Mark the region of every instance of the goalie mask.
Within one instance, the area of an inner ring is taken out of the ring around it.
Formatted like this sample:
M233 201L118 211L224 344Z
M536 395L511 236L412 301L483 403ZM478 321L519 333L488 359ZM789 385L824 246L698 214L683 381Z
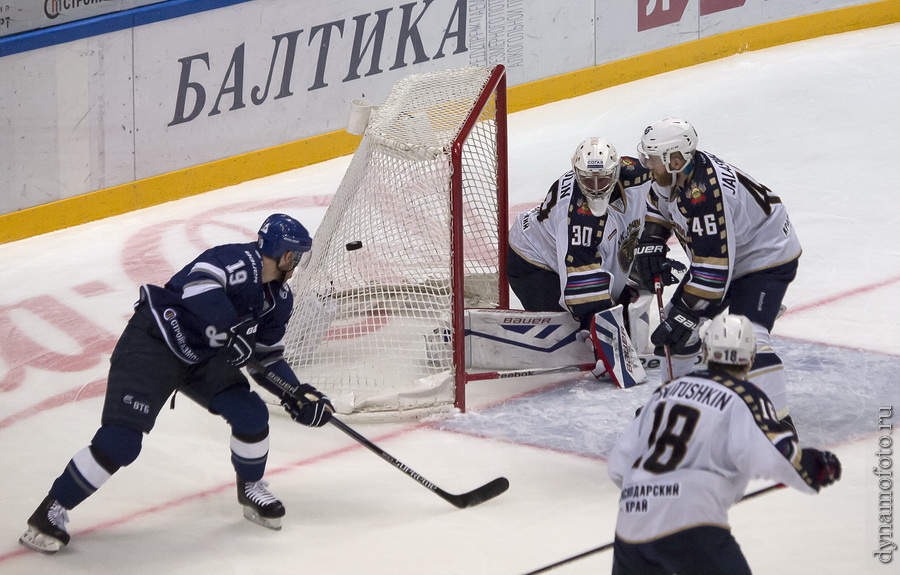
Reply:
M293 252L293 267L300 265L304 267L308 261L312 244L312 240L306 228L295 219L285 214L273 214L268 217L262 225L258 233L258 246L260 253L275 260L279 260L285 252Z
M703 338L703 361L720 364L749 367L753 363L756 353L756 338L752 323L749 319L742 315L722 314L713 319L707 328Z
M610 198L618 180L620 168L620 161L619 156L615 148L603 138L591 137L580 143L572 159L572 164L579 186L585 197L592 214L599 217L606 213Z
M667 117L656 121L646 128L640 142L637 147L641 164L646 168L650 168L651 158L658 158L665 167L666 171L673 175L687 170L692 165L693 155L697 148L699 138L697 132L690 123L683 119ZM674 153L679 153L686 163L679 169L674 171L671 167L671 161Z

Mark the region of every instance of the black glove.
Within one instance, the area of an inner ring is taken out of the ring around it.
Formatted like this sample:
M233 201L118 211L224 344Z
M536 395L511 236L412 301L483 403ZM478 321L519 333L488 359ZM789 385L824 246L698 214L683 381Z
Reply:
M653 290L655 277L659 276L661 281L664 286L677 284L679 280L672 272L673 269L682 272L686 270L685 266L678 261L666 258L668 248L663 240L640 241L635 248L634 255L633 271L636 275L641 286Z
M808 482L817 492L823 487L829 486L840 479L842 470L841 464L836 455L828 451L822 451L810 448L803 448L800 463L802 468L809 476Z
M658 347L668 343L672 352L678 354L683 354L687 352L688 342L693 334L697 332L700 322L699 317L693 313L678 306L672 305L666 318L651 335L651 342Z
M329 399L309 384L301 384L298 389L299 399L291 397L283 397L281 403L284 408L290 415L293 420L304 425L312 427L320 427L328 423L334 411L333 407Z
M255 336L257 328L257 321L252 317L248 317L231 326L225 345L228 354L227 361L236 367L243 367L251 358L254 350L255 342Z

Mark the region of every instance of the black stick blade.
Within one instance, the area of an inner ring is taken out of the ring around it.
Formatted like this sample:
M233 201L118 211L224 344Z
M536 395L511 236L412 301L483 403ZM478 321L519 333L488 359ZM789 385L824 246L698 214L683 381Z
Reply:
M504 477L500 477L478 488L469 492L457 495L450 494L441 490L438 493L446 500L458 508L465 508L478 505L496 497L508 490L509 486L509 481Z

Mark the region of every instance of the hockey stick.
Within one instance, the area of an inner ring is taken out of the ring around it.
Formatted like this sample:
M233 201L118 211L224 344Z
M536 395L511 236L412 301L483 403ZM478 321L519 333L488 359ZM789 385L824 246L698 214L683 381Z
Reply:
M341 421L333 417L329 421L354 439L389 463L403 472L457 508L465 508L475 506L491 499L505 492L509 487L509 481L504 477L497 478L484 485L466 493L458 494L451 494L438 487L395 458Z
M661 277L658 274L653 277L655 291L659 310L660 323L665 320L665 307L663 301L663 289ZM664 346L667 374L666 382L672 380L674 376L670 347L667 342Z
M506 491L509 487L509 481L504 477L497 478L484 485L466 493L458 494L451 494L438 487L425 478L360 434L343 422L332 416L329 422L368 449L448 502L458 508L465 508L475 506L498 496ZM286 381L261 363L252 359L246 366L264 375L267 380L293 398L297 399L297 386Z
M613 547L615 542L613 541L592 549L567 558L547 566L541 568L537 570L526 573L525 575L535 575L547 572L558 567L596 553L605 551ZM784 488L786 486L780 482L760 489L747 494L740 499L739 503L778 489Z

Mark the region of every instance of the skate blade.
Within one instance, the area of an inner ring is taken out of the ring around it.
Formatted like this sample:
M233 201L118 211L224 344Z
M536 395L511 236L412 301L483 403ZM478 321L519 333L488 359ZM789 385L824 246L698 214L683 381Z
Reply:
M281 518L266 518L262 517L250 507L244 506L243 509L243 514L246 519L254 523L272 530L281 530L282 527L281 522Z
M27 531L19 539L20 544L29 549L45 554L52 555L59 551L59 550L66 545L59 540L43 533L30 526Z

